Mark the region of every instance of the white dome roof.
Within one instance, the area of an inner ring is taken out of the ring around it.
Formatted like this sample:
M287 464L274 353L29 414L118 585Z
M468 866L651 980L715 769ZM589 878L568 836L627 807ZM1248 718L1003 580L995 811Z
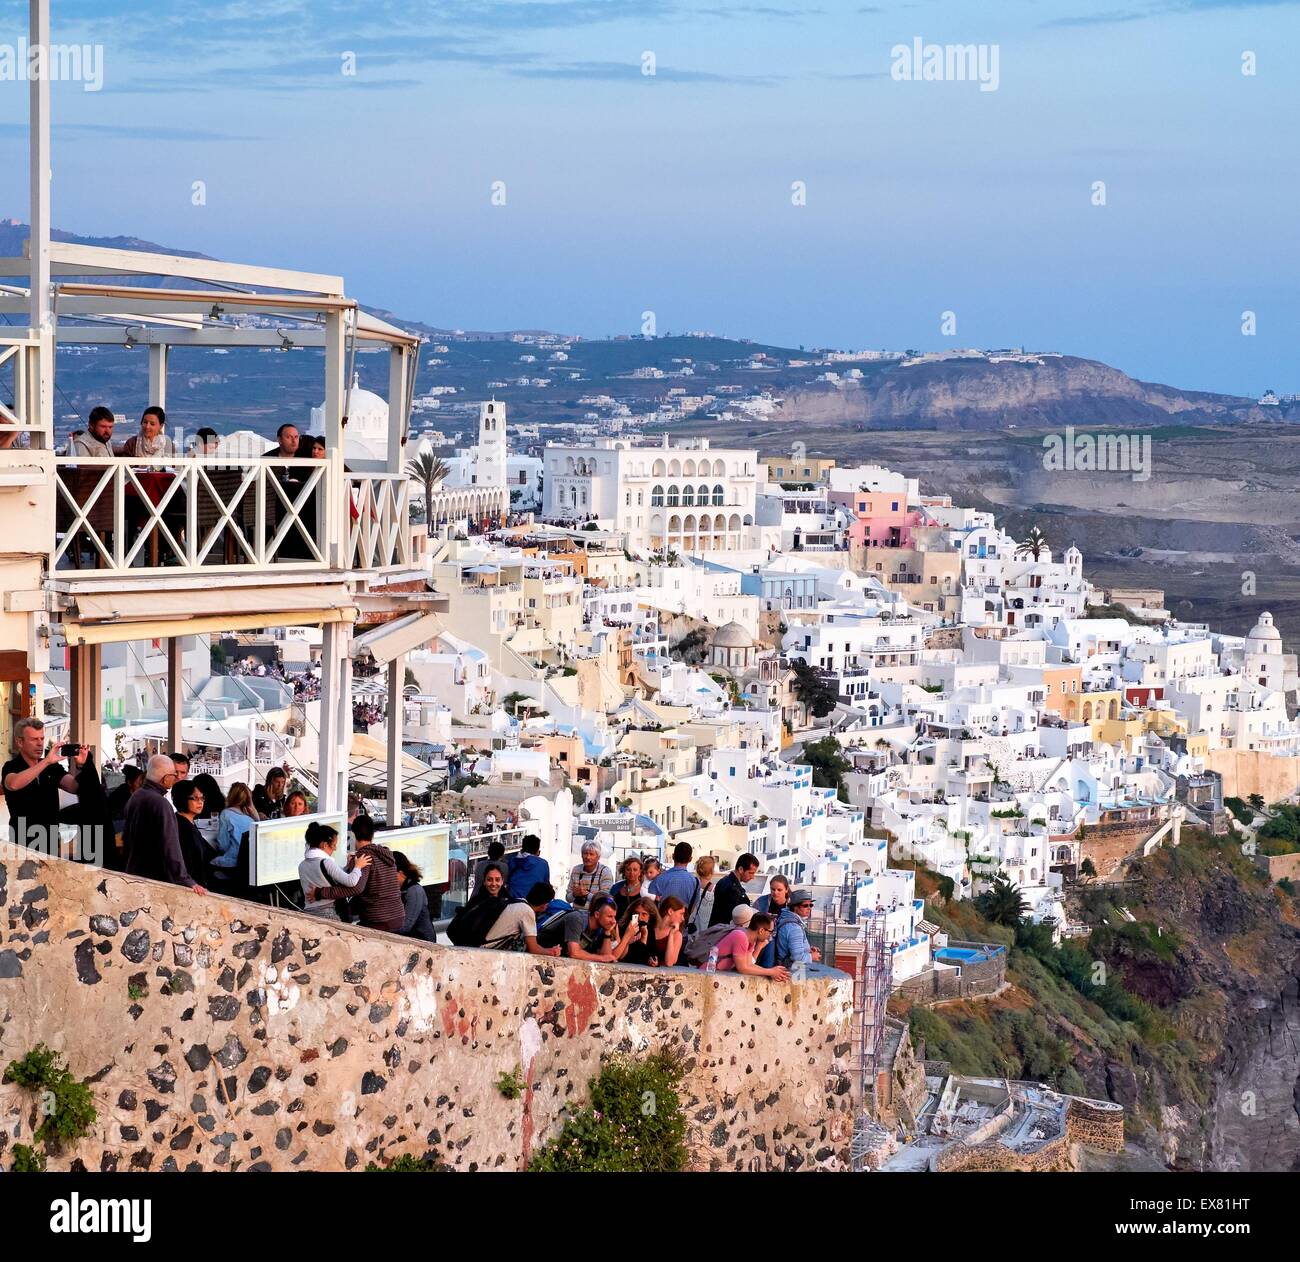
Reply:
M359 374L354 373L350 392L345 395L345 405L347 409L347 423L344 433L345 442L344 455L362 458L384 458L387 453L387 443L389 414L388 403L374 392L359 386ZM317 408L311 410L312 433L322 433L324 428L324 402Z
M715 634L712 643L714 647L737 648L753 648L753 641L746 629L738 622L732 621L719 628Z
M1280 644L1281 640L1280 632L1273 624L1273 617L1271 613L1266 611L1261 613L1258 621L1248 634L1247 639L1248 643L1252 641L1264 643Z

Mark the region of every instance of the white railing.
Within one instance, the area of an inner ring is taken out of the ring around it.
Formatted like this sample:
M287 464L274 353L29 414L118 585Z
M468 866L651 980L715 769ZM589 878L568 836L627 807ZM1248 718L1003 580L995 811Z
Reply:
M56 456L56 538L50 561L51 569L81 571L94 576L162 571L172 574L212 570L322 570L332 565L327 508L331 469L327 460L244 457L98 457ZM410 564L409 480L402 474L346 474L347 502L338 518L343 569L379 569Z
M348 556L351 566L358 569L380 569L409 565L412 558L409 503L410 481L404 474L350 474L347 479L349 491Z
M50 568L92 570L101 573L144 570L199 571L214 568L326 568L328 553L324 540L324 495L329 467L325 461L227 457L205 458L93 457L57 456L57 537Z
M13 432L24 433L41 432L36 405L36 392L38 384L38 363L39 342L29 338L0 338L0 385L0 439Z

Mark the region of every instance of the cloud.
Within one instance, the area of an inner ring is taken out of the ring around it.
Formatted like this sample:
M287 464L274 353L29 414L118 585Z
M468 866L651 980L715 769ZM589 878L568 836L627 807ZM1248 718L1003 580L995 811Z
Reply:
M670 82L720 84L747 86L773 86L785 76L757 75L749 76L658 66L654 75L642 75L640 62L585 61L545 66L522 66L511 68L508 72L514 76L536 79L601 81L645 81L664 80Z
M1170 0L1170 2L1146 7L1114 10L1096 14L1083 14L1056 18L1040 24L1045 27L1079 27L1118 24L1170 16L1176 16L1215 11L1235 11L1256 8L1276 8L1291 7L1300 4L1300 0Z

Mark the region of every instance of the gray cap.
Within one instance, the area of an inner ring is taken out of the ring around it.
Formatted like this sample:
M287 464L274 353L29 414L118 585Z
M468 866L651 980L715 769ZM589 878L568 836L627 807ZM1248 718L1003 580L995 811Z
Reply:
M743 927L747 927L755 913L754 908L747 904L740 904L733 910L731 919L733 924Z
M794 890L790 897L789 904L792 908L804 903L815 903L815 898L812 892L806 889Z

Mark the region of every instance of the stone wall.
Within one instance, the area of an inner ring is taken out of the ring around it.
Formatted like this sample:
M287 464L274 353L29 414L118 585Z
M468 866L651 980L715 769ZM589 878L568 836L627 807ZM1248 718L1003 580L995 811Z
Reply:
M957 1142L941 1150L930 1159L930 1169L939 1172L975 1171L1016 1171L1025 1172L1070 1171L1078 1168L1074 1148L1081 1146L1113 1153L1123 1152L1124 1146L1124 1109L1111 1104L1072 1097L1067 1102L1065 1125L1062 1133L1032 1149L1010 1149L995 1139L975 1144Z
M431 945L55 860L18 858L10 849L0 859L0 1065L43 1042L64 1053L74 1074L91 1081L100 1118L91 1134L50 1162L51 1169L350 1169L432 1149L456 1169L517 1169L562 1122L562 1109L585 1102L589 1082L610 1054L671 1046L688 1058L684 1093L695 1169L838 1169L847 1166L853 1107L849 1069L852 983L846 975L818 967L798 986L691 970L651 970ZM31 1092L0 1086L0 1148L29 1140L34 1119ZM497 1078L517 1070L526 1088L514 1101L501 1095Z
M1269 804L1284 799L1300 788L1300 757L1274 755L1260 751L1219 749L1211 751L1205 757L1205 768L1221 774L1224 797L1236 796L1245 799L1258 792Z
M1274 856L1255 855L1255 864L1267 874L1270 880L1275 882L1284 879L1300 882L1300 852L1291 854Z
M900 983L894 991L912 1002L923 1006L947 1000L983 998L1000 993L1006 983L1007 953L1003 951L990 958L963 962L958 977L956 968L930 968ZM953 942L949 945L959 946L965 944Z

